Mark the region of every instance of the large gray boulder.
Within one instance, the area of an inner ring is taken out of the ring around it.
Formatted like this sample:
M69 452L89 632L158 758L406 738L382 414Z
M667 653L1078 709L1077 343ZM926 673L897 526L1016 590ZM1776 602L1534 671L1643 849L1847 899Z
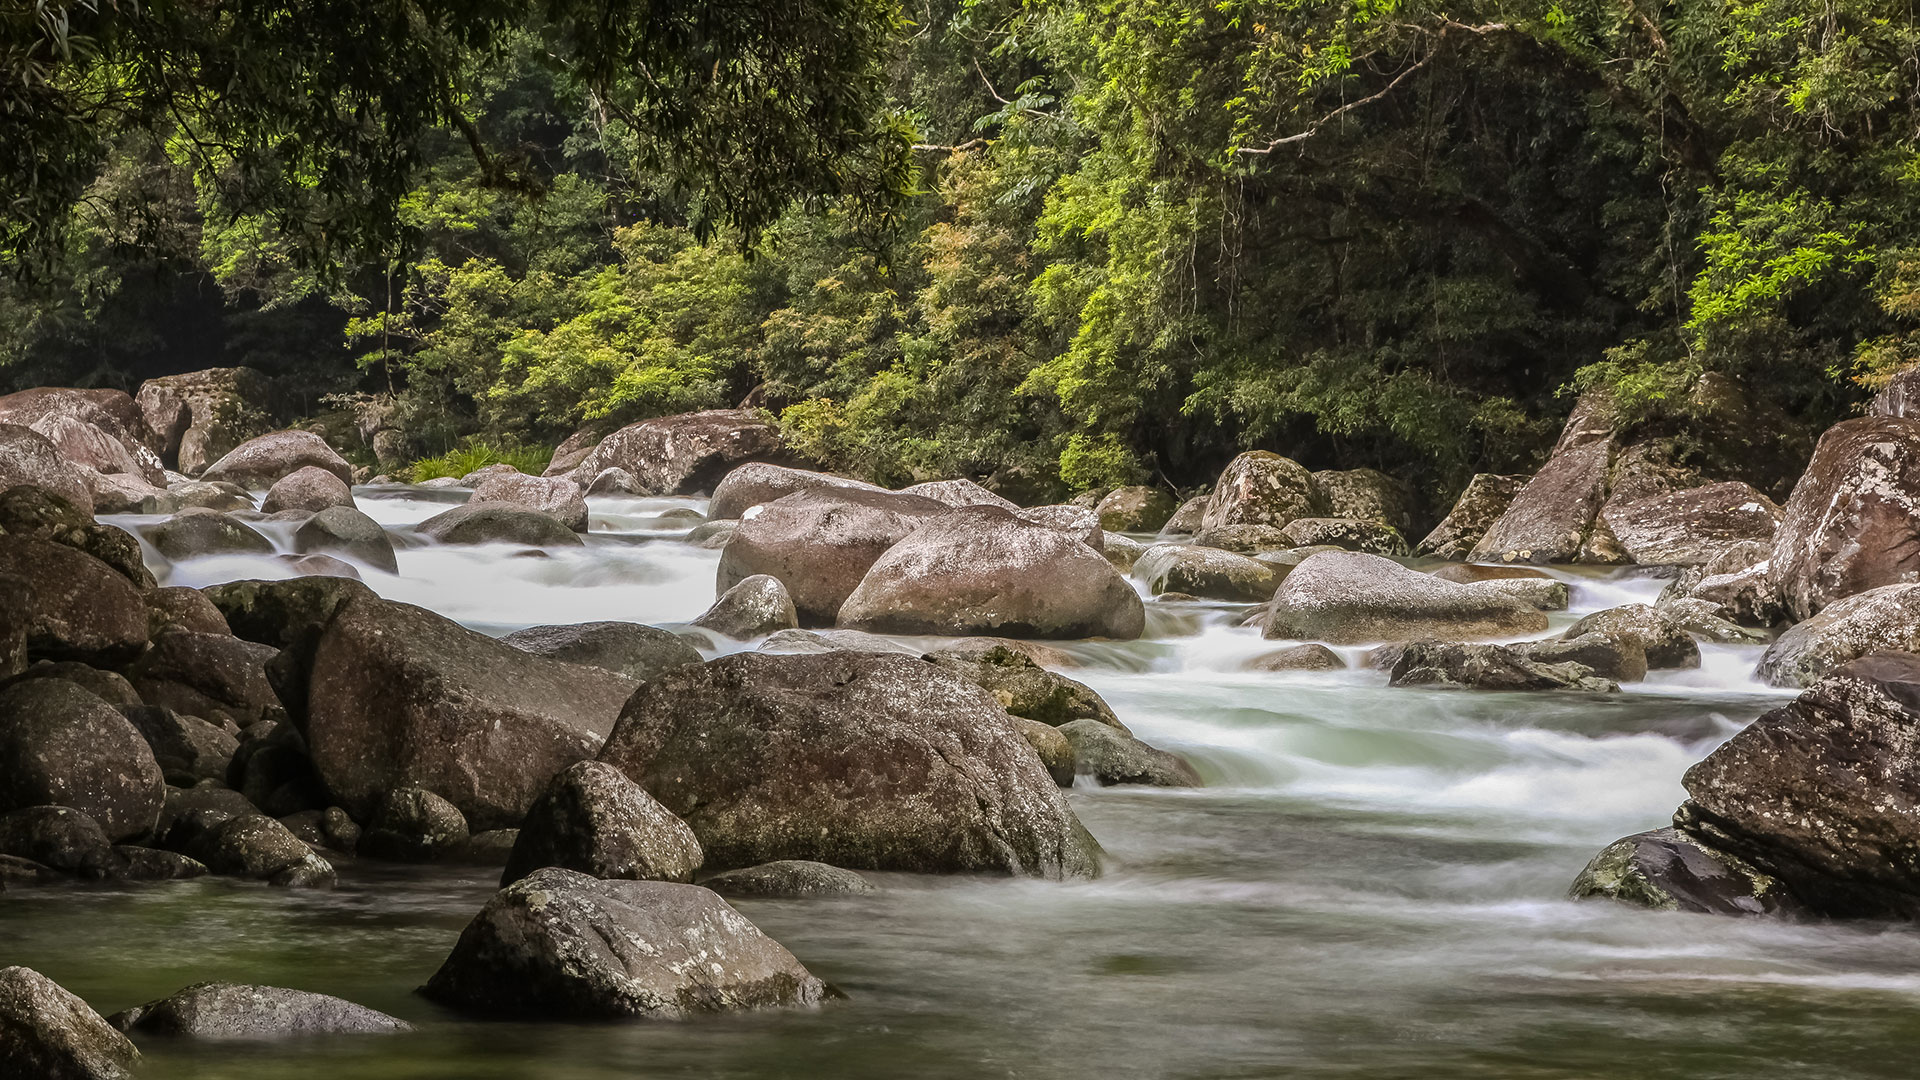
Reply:
M244 580L206 587L203 592L223 616L234 634L242 638L281 649L325 627L340 607L353 598L376 596L365 584L342 578L300 578L285 580Z
M975 505L930 518L880 557L841 607L838 622L842 627L887 633L1063 638L1105 637L1131 641L1144 628L1144 605L1127 581L1099 552L1061 531L1026 521L1001 508Z
M589 521L589 512L580 484L567 477L532 477L513 471L504 471L490 476L479 482L466 506L481 506L495 504L532 510L548 515L575 532L587 532Z
M1673 610L1642 604L1629 604L1596 612L1580 618L1562 634L1562 640L1571 641L1590 634L1611 634L1621 636L1637 643L1645 652L1647 666L1652 669L1699 668L1701 661L1700 649L1685 621Z
M1808 618L1835 601L1885 585L1900 583L1920 569L1920 418L1873 417L1844 421L1825 432L1786 506L1783 520L1775 536L1769 571L1788 612L1795 620Z
M363 821L386 791L399 786L419 786L453 803L477 830L517 826L550 777L573 762L594 756L636 682L602 669L541 659L426 610L368 595L346 600L315 640L306 669L304 710L306 735L314 766L337 802Z
M0 573L25 580L29 595L25 612L27 657L34 659L73 660L110 667L134 658L147 646L147 613L139 591L121 573L98 559L61 543L12 535L0 535Z
M932 664L900 655L843 652L812 655L737 654L663 675L634 693L599 758L621 770L694 828L711 868L721 870L781 859L807 859L857 869L1022 874L1054 878L1095 874L1097 851L1013 721L988 692Z
M1602 693L1618 691L1618 685L1608 678L1598 676L1592 668L1574 661L1547 662L1518 649L1494 644L1469 644L1453 642L1415 641L1402 647L1390 671L1389 686L1452 686L1486 690L1523 691L1571 690Z
M690 882L705 858L694 831L613 766L599 761L581 761L557 774L532 808L520 828L500 883L505 887L544 867L562 867L598 878Z
M1266 563L1218 548L1173 544L1156 544L1145 551L1134 563L1133 572L1153 594L1178 593L1210 599L1252 603L1270 600L1282 581L1283 573Z
M209 982L186 987L171 996L115 1014L108 1021L121 1031L148 1036L225 1040L270 1040L305 1036L359 1034L386 1034L411 1031L413 1026L391 1016L330 995L272 986Z
M468 503L438 514L415 526L415 531L420 535L443 544L463 545L497 543L511 543L537 547L568 546L579 547L584 543L573 529L553 516L517 505L504 503L476 504Z
M348 483L330 470L314 465L308 465L296 470L275 482L268 490L260 506L262 512L271 514L287 510L305 511L314 513L338 506L350 507L355 504Z
M1291 571L1269 605L1263 634L1267 637L1349 644L1437 639L1467 640L1535 634L1547 629L1547 617L1528 603L1498 591L1446 581L1410 569L1379 555L1331 550L1310 556Z
M293 536L295 551L302 554L320 553L345 556L389 573L398 573L397 555L391 539L382 525L364 513L350 506L343 505L323 509L301 524Z
M92 488L82 468L66 459L43 435L24 426L0 423L0 491L22 485L49 491L75 506L91 513L93 505Z
M569 870L548 867L498 892L464 930L451 955L421 991L431 1000L464 1012L506 1018L588 1020L685 1017L703 1013L820 1004L831 992L778 943L767 937L711 890L692 885L649 881L603 881Z
M160 438L162 459L189 475L196 475L248 439L267 431L270 393L269 379L250 367L211 369L150 379L140 387L134 399L148 423Z
M1601 517L1627 554L1635 563L1693 566L1707 564L1733 544L1756 541L1771 545L1783 510L1752 485L1736 480L1672 492L1632 503L1608 503Z
M746 509L720 557L717 587L723 592L749 577L764 574L778 579L786 588L802 625L832 625L845 601L880 557L927 519L949 512L947 507L927 498L881 490L815 487Z
M1076 775L1089 777L1102 786L1123 785L1142 785L1164 787L1196 787L1202 785L1199 776L1185 760L1174 754L1152 747L1113 727L1093 720L1077 720L1060 726L1058 730L1072 747Z
M564 476L573 473L601 439L600 433L593 427L577 429L556 447L551 458L542 475L547 477Z
M267 675L267 664L277 654L274 648L227 634L203 633L170 627L154 637L153 647L128 669L129 678L145 702L214 721L229 719L243 727L254 723L281 704Z
M1860 657L1881 650L1920 652L1920 584L1886 585L1844 598L1783 632L1762 655L1757 674L1773 686L1806 687Z
M1301 517L1282 528L1280 535L1285 547L1298 548L1329 546L1390 556L1405 556L1409 550L1406 541L1395 528L1377 521L1327 517Z
M130 1080L140 1057L132 1042L105 1022L84 1001L32 969L16 966L0 969L0 1075L27 1080Z
M707 518L714 521L739 519L752 506L770 503L799 491L830 490L882 491L878 486L849 478L762 462L751 462L729 471L714 489L707 511Z
M590 666L612 671L638 681L645 681L673 668L703 662L700 653L674 633L649 626L612 620L580 624L537 626L516 631L500 639L506 644L543 658Z
M607 468L624 468L633 475L641 489L637 495L688 495L711 491L731 469L756 460L792 465L792 454L784 447L777 428L754 410L714 410L645 420L611 433L583 458L572 474L583 488Z
M1570 563L1592 550L1594 526L1607 495L1607 482L1613 458L1613 444L1606 438L1568 442L1579 415L1578 411L1560 447L1514 497L1508 507L1468 553L1468 560L1543 563Z
M251 490L267 489L280 480L306 467L317 467L331 473L344 483L352 483L352 467L317 434L300 430L286 430L258 436L241 443L207 468L200 478L207 481L234 483Z
M1201 530L1211 530L1230 525L1261 525L1281 528L1297 518L1323 516L1324 507L1313 486L1312 474L1295 461L1267 451L1250 451L1235 457L1218 479L1201 521Z
M1373 522L1384 525L1401 534L1407 533L1414 524L1415 498L1411 486L1404 481L1373 469L1360 468L1348 470L1321 470L1311 474L1314 490L1328 518Z
M231 514L200 508L187 508L167 520L145 527L142 531L145 538L165 558L176 561L225 554L271 554L276 549L270 539Z
M116 709L75 684L59 679L30 679L0 687L0 811L39 805L69 806L97 820L109 838L117 841L142 836L153 829L165 799L164 777L145 739Z
M1095 508L1102 529L1112 532L1156 532L1168 522L1179 505L1173 495L1165 490L1144 486L1131 486L1116 489L1103 497Z
M901 489L901 493L930 499L951 508L986 505L1011 510L1018 509L1017 504L972 480L964 478L956 478L947 480L923 482Z
M26 485L18 485L0 491L0 536L49 541L86 554L102 562L140 590L153 588L156 580L144 565L141 544L130 534L116 527L95 522L91 511L48 490Z

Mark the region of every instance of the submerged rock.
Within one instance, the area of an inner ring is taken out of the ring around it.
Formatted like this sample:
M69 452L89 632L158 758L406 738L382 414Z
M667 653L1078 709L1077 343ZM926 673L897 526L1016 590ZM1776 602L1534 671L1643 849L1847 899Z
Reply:
M1514 648L1490 644L1418 641L1405 644L1391 667L1389 684L1395 686L1459 686L1477 689L1519 691L1571 690L1605 693L1619 690L1613 681L1597 676L1591 668L1576 662L1547 662Z
M421 990L429 999L464 1012L503 1017L590 1020L684 1017L702 1013L820 1004L831 992L790 954L707 888L667 882L598 880L566 869L546 868L499 891L464 930L450 957Z
M575 531L553 516L516 505L496 504L464 504L430 518L414 527L417 534L444 544L464 545L496 543L512 543L535 547L579 547L585 544Z
M822 863L799 860L781 860L760 865L728 871L705 878L699 884L725 897L768 898L807 898L871 893L875 890L871 883L857 873Z
M1437 579L1380 556L1345 551L1316 553L1292 569L1268 609L1264 632L1267 639L1288 638L1342 644L1445 638L1504 637L1545 631L1547 618L1532 606L1504 594Z
M0 969L0 1075L28 1080L129 1080L141 1056L133 1044L99 1017L84 1001L32 969L16 966Z
M1345 670L1349 665L1337 653L1321 644L1301 644L1264 653L1249 660L1243 666L1244 670L1269 672Z
M330 995L270 986L209 982L189 986L166 998L113 1015L107 1022L122 1031L144 1035L219 1040L266 1040L315 1035L384 1034L411 1031L413 1026L391 1016Z
M1648 909L1734 915L1761 914L1793 917L1806 913L1775 879L1738 858L1705 846L1694 838L1672 827L1631 835L1613 843L1593 858L1572 884L1568 895L1573 899L1605 898Z
M640 688L628 702L599 759L617 767L693 828L713 869L727 869L781 859L808 859L851 868L1022 874L1056 878L1097 873L1096 850L1013 721L988 692L930 663L898 655L841 652L816 655L736 654L666 674Z
M557 774L530 811L517 836L501 880L504 887L544 867L562 867L598 878L690 882L705 857L692 830L614 766L599 761L582 761Z
M598 667L642 682L672 668L703 662L700 653L674 633L654 627L614 620L579 624L536 626L517 631L502 638L502 642L542 658Z

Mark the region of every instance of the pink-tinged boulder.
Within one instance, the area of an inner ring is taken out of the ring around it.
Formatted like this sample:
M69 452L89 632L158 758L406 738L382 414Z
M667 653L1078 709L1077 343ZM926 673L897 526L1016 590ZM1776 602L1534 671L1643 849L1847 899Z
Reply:
M159 437L161 457L187 475L196 475L249 438L269 431L270 382L265 375L249 367L211 369L150 379L140 387L135 400L147 422Z
M157 454L164 446L132 397L120 390L39 387L0 397L0 422L32 427L38 430L57 417L65 417L97 427L132 453L142 450Z
M753 506L771 503L795 492L823 489L869 491L885 491L876 485L840 476L754 461L729 472L714 489L707 513L708 521L737 520Z
M790 597L803 625L832 625L842 605L881 557L928 518L950 512L938 502L901 492L851 488L816 488L797 492L748 509L722 552L717 585L722 594L752 576L766 574L780 581Z
M645 495L688 495L711 491L729 471L752 460L791 463L793 456L783 444L777 428L754 410L713 410L652 419L633 424L609 435L584 457L572 474L583 488L607 468L622 468L632 473Z
M1754 541L1772 544L1782 512L1780 506L1745 482L1729 481L1672 492L1624 505L1609 503L1601 516L1630 558L1637 564L1704 565L1735 543Z
M1885 585L1907 582L1920 568L1920 418L1866 417L1838 423L1822 436L1807 469L1794 489L1775 537L1769 571L1790 616L1803 620L1837 600Z
M589 524L589 511L580 485L568 477L532 477L512 471L494 473L480 481L467 506L502 505L531 510L550 515L575 532L586 532Z
M317 467L331 473L344 483L352 484L352 467L319 436L308 431L286 430L250 438L207 468L201 479L212 482L230 482L249 489L267 489L280 480L306 467Z
M354 502L349 485L333 472L318 466L309 465L301 468L276 481L268 491L261 505L261 510L268 514L290 510L316 513L337 506L353 507Z
M1324 507L1317 495L1310 472L1295 461L1267 451L1250 451L1235 458L1221 474L1209 499L1200 525L1204 531L1235 525L1260 525L1281 528L1297 518L1323 516Z
M0 423L0 491L22 485L43 489L86 511L91 511L94 504L92 486L84 470L61 456L58 450L43 435L24 426Z

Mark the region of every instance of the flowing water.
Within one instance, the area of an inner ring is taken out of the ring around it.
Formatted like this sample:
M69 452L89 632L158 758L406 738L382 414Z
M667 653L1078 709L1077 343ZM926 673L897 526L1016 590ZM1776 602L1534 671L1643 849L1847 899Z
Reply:
M283 1078L940 1077L1491 1077L1912 1077L1920 1023L1920 933L1881 924L1806 927L1566 901L1566 886L1593 853L1618 836L1663 824L1682 797L1681 773L1782 696L1749 680L1758 649L1710 646L1700 671L1663 674L1611 697L1389 689L1379 673L1245 674L1237 664L1267 647L1230 607L1154 605L1149 637L1137 643L1068 645L1079 670L1142 739L1185 753L1209 782L1204 790L1074 790L1069 801L1112 858L1102 880L1070 883L878 875L875 895L823 901L740 901L741 910L849 997L820 1010L624 1025L524 1025L465 1021L413 996L495 885L490 872L347 864L336 891L303 893L219 880L140 886L19 889L0 902L0 962L35 966L107 1013L210 979L272 983L337 994L413 1021L415 1035L257 1044L146 1044L150 1077L267 1080ZM374 589L494 634L539 623L618 619L673 625L711 603L717 554L677 543L698 500L595 499L588 547L531 558L508 547L402 549L397 576L365 572ZM154 565L168 583L197 585L287 572L271 558L251 556ZM462 496L405 489L362 489L360 507L393 527L421 520ZM1657 581L1572 577L1576 613L1653 596Z

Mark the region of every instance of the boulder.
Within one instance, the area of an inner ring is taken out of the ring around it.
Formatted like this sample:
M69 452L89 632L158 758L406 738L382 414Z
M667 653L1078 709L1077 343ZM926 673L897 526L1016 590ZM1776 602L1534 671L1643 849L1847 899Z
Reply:
M513 465L502 462L497 462L468 473L459 478L460 486L476 489L488 480L497 476L513 476L524 475Z
M168 628L178 628L202 633L231 634L231 629L217 607L198 589L176 586L150 589L141 595L147 610L150 637Z
M223 554L271 554L275 549L271 540L230 514L198 508L189 508L162 522L146 527L142 531L146 539L165 558L176 561Z
M1101 786L1124 785L1143 785L1163 787L1196 787L1202 785L1198 774L1179 756L1150 746L1115 728L1092 720L1080 720L1060 726L1057 730L1072 745L1076 775L1090 777Z
M93 818L74 808L55 805L32 805L0 812L0 855L29 861L48 871L89 880L99 880L117 876L123 862L115 851L112 841Z
M1772 686L1806 687L1861 656L1880 650L1920 652L1920 584L1885 585L1840 600L1782 633L1761 658L1757 674Z
M1344 670L1349 666L1341 656L1323 645L1309 643L1279 649L1256 656L1243 665L1244 670L1265 672L1326 671Z
M113 848L116 863L115 878L124 881L161 881L186 880L206 876L210 871L198 861L177 853L151 848L123 845Z
M1012 512L1020 519L1058 531L1085 543L1094 550L1104 553L1105 534L1092 507L1067 504L1055 504L1016 509Z
M715 410L650 419L623 428L609 435L584 457L571 475L584 486L606 468L622 467L634 475L644 495L690 495L711 491L730 470L754 460L793 465L793 456L781 441L777 427L753 410Z
M1912 767L1920 751L1920 659L1909 657L1882 664L1866 664L1824 680L1789 704L1763 715L1689 770L1682 780L1690 797L1675 815L1675 826L1714 849L1739 858L1779 881L1789 895L1816 914L1831 917L1888 917L1912 919L1920 915L1920 861L1914 858L1913 820L1920 811L1920 773Z
M1920 367L1910 367L1892 377L1871 402L1868 411L1869 416L1899 417L1920 419Z
M495 474L484 479L475 489L467 506L501 505L532 510L548 515L575 532L584 532L588 530L589 515L581 484L564 477L530 477L514 471Z
M1270 600L1282 581L1283 573L1269 565L1241 555L1217 548L1172 544L1156 544L1145 551L1135 563L1133 572L1155 596L1171 592L1231 602L1263 602Z
M264 881L277 886L299 888L324 888L333 886L335 878L333 867L277 820L260 813L250 813L224 818L198 834L186 844L183 853L207 866L212 873Z
M1637 682L1645 679L1648 667L1645 644L1640 636L1596 631L1582 634L1571 638L1524 642L1511 646L1512 651L1529 660L1550 665L1577 664L1590 669L1595 676L1617 682Z
M569 870L548 867L499 891L464 930L450 957L420 991L431 1000L462 1012L506 1018L547 1018L579 1021L685 1017L705 1013L820 1004L831 992L782 947L767 937L711 890L691 885L652 881L603 881Z
M1281 526L1244 524L1204 529L1193 536L1191 544L1197 547L1212 548L1250 555L1262 554L1290 548L1291 544Z
M986 505L1011 510L1018 509L1016 504L1004 497L969 479L958 478L948 480L920 483L902 489L901 493L929 499L951 508Z
M692 624L736 640L749 640L779 631L797 628L799 624L795 605L780 580L770 575L755 575L741 580L726 590L707 611L692 620Z
M1568 892L1572 899L1604 898L1656 910L1737 915L1763 914L1787 917L1804 916L1804 909L1771 877L1738 858L1716 850L1672 827L1632 835L1616 841L1593 858L1576 879Z
M226 619L234 634L245 639L282 649L309 633L317 633L330 622L339 608L349 600L376 595L369 588L358 582L333 577L284 580L245 580L210 586L202 591Z
M165 799L164 777L145 739L117 710L78 686L61 679L30 679L0 687L0 810L48 804L71 807L95 819L111 840L126 840L152 831Z
M130 474L103 474L89 470L84 474L89 486L94 512L103 514L145 513L152 508L164 513L174 508L169 493L137 476Z
M723 551L718 572L718 588L723 592L749 577L768 574L782 582L803 625L832 625L844 602L880 557L927 519L949 511L934 500L889 491L815 487L747 509Z
M516 826L552 775L574 762L593 756L636 683L612 672L539 658L420 608L363 595L343 603L313 645L306 671L305 730L314 766L337 803L364 821L385 793L400 786L419 786L453 803L476 829Z
M1280 533L1286 547L1304 547L1327 546L1382 555L1407 555L1408 547L1400 533L1393 527L1379 522L1325 517L1301 517L1287 524Z
M164 444L132 397L123 391L109 388L84 389L53 387L38 387L0 396L0 424L20 425L42 431L61 420L80 423L96 429L120 446L125 453L150 456L156 466Z
M62 545L97 559L139 589L149 589L155 585L155 578L145 567L140 542L122 529L96 523L89 511L53 493L37 487L19 485L0 492L0 536L46 541Z
M226 780L267 815L278 818L304 810L322 808L328 804L329 797L316 773L307 744L293 723L264 721L247 728L230 764Z
M122 1031L147 1036L226 1040L267 1040L320 1035L387 1034L414 1030L407 1022L336 997L280 987L211 982L189 986L168 997L116 1014L107 1022Z
M943 649L927 655L926 659L989 692L1012 715L1054 726L1088 718L1118 728L1121 722L1103 699L1088 686L1042 668L1033 658L1006 644L993 643L987 648Z
M459 506L430 518L414 527L418 534L439 543L461 545L497 543L511 543L535 547L582 546L583 542L574 530L553 516L518 506L498 503L475 505L470 503Z
M1139 637L1144 625L1144 609L1139 596L1107 560L1084 543L1060 531L1028 522L997 506L961 508L927 520L878 559L841 608L838 622L843 627L887 633L1069 638L1104 637L1127 640Z
M20 674L20 680L43 678L59 679L75 684L112 706L136 706L142 704L140 696L125 676L113 671L99 669L76 661L39 661Z
M1580 443L1556 452L1514 497L1506 509L1468 553L1468 560L1543 563L1575 562L1590 546L1596 521L1606 498L1613 446L1605 439Z
M1096 850L1012 719L989 693L934 664L898 655L839 651L817 655L736 654L665 674L634 693L599 758L617 767L693 828L713 869L728 869L780 859L808 859L851 868L1022 874L1056 878L1097 873Z
M1073 744L1055 726L1022 717L1014 716L1016 725L1056 784L1063 788L1072 788L1077 778L1076 762Z
M873 885L855 872L821 863L802 860L781 860L756 866L722 872L704 879L700 884L724 897L767 899L777 898L791 899L872 893Z
M1211 500L1211 496L1200 496L1183 501L1160 530L1158 535L1165 536L1190 535L1199 532L1203 525L1206 508Z
M349 484L333 472L319 466L309 465L296 470L275 482L268 490L260 506L261 511L270 514L285 510L307 511L316 513L332 507L352 507L354 503Z
M362 577L358 567L334 556L319 553L303 554L284 553L277 556L277 561L286 566L291 574L302 577L334 577L360 581Z
M501 641L538 657L604 669L643 682L673 668L703 662L700 653L676 634L650 626L612 621L531 627L506 635Z
M1397 535L1405 535L1413 526L1415 499L1411 486L1405 482L1374 469L1361 468L1349 470L1324 470L1311 473L1312 486L1327 517L1376 523L1390 528Z
M164 470L158 456L139 441L123 442L99 426L68 415L58 415L27 425L45 436L64 460L102 476L124 475L150 490L164 483ZM6 422L4 414L0 411L0 422Z
M1516 648L1488 644L1418 641L1405 644L1390 670L1389 686L1456 686L1487 690L1572 690L1601 693L1618 691L1618 684L1596 675L1593 669L1577 662L1545 662Z
M466 820L457 807L429 791L419 787L403 786L387 791L357 842L357 853L387 861L422 863L431 862L456 849L467 841L470 831Z
M1095 508L1101 527L1109 532L1156 532L1166 525L1179 505L1172 494L1160 489L1144 486L1132 486L1117 489L1104 496Z
M573 473L602 438L594 428L582 428L571 434L556 447L542 475L548 477L564 476Z
M1541 611L1564 611L1570 606L1571 590L1567 584L1558 580L1510 578L1506 579L1490 579L1469 583L1469 587L1486 592L1503 594L1519 600Z
M201 476L202 480L234 483L251 490L267 489L280 480L306 467L317 467L334 475L344 484L351 484L352 467L318 435L302 430L288 430L261 435L247 440L214 462Z
M545 867L559 867L584 873L596 878L690 882L705 857L692 829L611 764L583 760L555 775L522 824L501 880L503 888Z
M684 539L684 542L699 548L710 550L723 549L737 529L737 521L707 521L692 529Z
M715 486L707 512L708 520L737 520L751 507L772 502L800 491L831 490L885 491L875 485L844 477L761 462L752 462L733 469Z
M267 378L251 368L239 367L211 369L149 380L140 387L135 399L147 422L164 443L159 449L164 459L189 475L195 475L248 439L267 431L270 388Z
M1287 577L1269 606L1263 634L1269 639L1286 638L1344 644L1436 638L1459 639L1517 636L1542 632L1547 628L1546 616L1530 605L1501 593L1441 580L1410 569L1382 556L1343 551L1318 553L1301 562Z
M767 636L756 651L779 654L816 654L846 650L891 653L919 657L924 651L905 640L858 631L829 629L817 630L785 629Z
M196 716L182 715L166 707L142 705L123 705L118 709L146 741L167 783L189 786L202 780L224 780L228 775L230 763L239 746L236 738L226 730Z
M0 490L23 486L40 488L91 514L93 503L92 487L83 469L61 456L58 450L44 436L24 426L0 423Z
M241 487L228 483L209 483L201 480L171 483L163 496L157 498L152 505L143 505L141 512L173 514L190 507L198 507L225 512L256 509L253 498Z
M1822 436L1806 470L1789 499L1775 539L1769 568L1788 613L1796 620L1808 618L1835 601L1885 585L1901 583L1920 570L1920 418L1866 417L1838 423Z
M1250 451L1235 458L1222 473L1209 500L1200 525L1204 531L1230 525L1262 525L1280 528L1300 517L1324 516L1324 506L1314 489L1312 475L1302 466L1288 458L1267 451Z
M85 1002L38 972L14 965L0 970L0 1075L28 1080L130 1080L141 1056L131 1041L106 1023Z
M388 573L398 573L397 557L393 544L384 527L364 513L350 506L337 506L319 510L294 532L295 551L302 554L329 553L346 556Z
M1631 559L1636 563L1692 566L1706 564L1730 546L1744 542L1772 543L1782 511L1773 501L1750 485L1736 480L1672 492L1632 503L1609 502L1601 517Z
M275 648L226 634L207 634L171 627L154 638L153 647L129 668L129 678L145 702L211 720L227 716L243 727L258 721L267 711L281 705L267 674L267 664L277 654Z
M634 495L643 494L642 482L625 468L611 467L602 470L585 484L585 493L590 496L613 495ZM578 481L564 476L561 479L568 479L578 485Z
M1652 669L1696 668L1701 664L1699 646L1681 620L1668 610L1642 604L1630 604L1593 613L1582 618L1562 634L1562 639L1569 641L1591 633L1615 634L1636 641L1645 650L1647 666Z

